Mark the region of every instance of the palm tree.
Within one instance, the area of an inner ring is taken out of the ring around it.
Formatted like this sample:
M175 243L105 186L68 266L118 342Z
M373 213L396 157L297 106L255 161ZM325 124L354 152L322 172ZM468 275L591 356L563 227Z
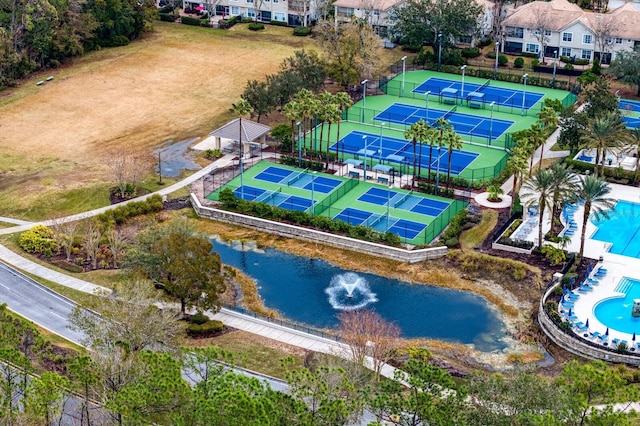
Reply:
M564 164L558 163L554 163L549 169L552 175L554 182L554 186L551 216L552 224L566 199L568 199L575 190L577 177L573 173L570 167L568 167Z
M247 114L253 112L253 108L245 99L240 99L237 104L232 104L230 111L236 115L239 119L239 144L241 153L241 157L244 153L244 148L242 138L243 130L242 121L242 117Z
M415 179L416 175L417 165L416 165L418 157L416 153L417 142L420 141L420 144L426 138L428 125L422 120L420 120L417 122L412 124L408 130L404 134L405 138L412 141L413 147L413 166L412 189L415 185Z
M637 184L638 180L640 164L640 127L635 127L637 128L629 130L628 144L626 152L635 155L636 160L635 163L634 184Z
M339 145L340 137L340 123L342 119L342 113L350 108L353 103L351 97L345 92L339 92L334 95L334 100L337 105L340 112L340 117L338 121L337 136L337 143ZM336 149L339 159L339 146L337 145Z
M545 105L537 115L540 122L544 128L556 127L558 124L558 116L555 110L551 107Z
M553 193L555 189L555 183L551 171L547 169L540 169L523 184L521 198L524 204L527 208L537 205L539 214L538 235L538 247L541 248L543 241L543 220L545 211L553 204Z
M283 112L286 117L291 120L292 138L291 150L291 154L294 155L294 150L296 145L300 143L299 138L299 129L297 129L296 123L302 120L302 114L300 109L300 105L296 100L292 100L283 106Z
M584 208L583 223L582 227L580 248L578 256L582 258L584 250L584 246L586 231L586 226L592 210L596 220L609 217L607 210L611 210L614 206L615 200L605 197L611 190L608 184L594 176L586 176L581 179L572 197L575 202L580 201L584 202Z
M531 164L532 165L533 160L533 156L537 148L541 148L540 158L538 170L540 170L542 166L542 162L544 149L544 145L546 141L547 137L547 132L540 122L536 122L528 129L524 131L525 138L531 145L533 149Z
M418 157L416 154L416 149L418 141L422 147L422 141L425 141L428 135L428 130L429 126L422 119L417 122L412 124L409 129L405 133L405 138L411 140L413 145L413 170L412 189L415 184L416 168L416 164ZM418 161L418 179L420 176L420 165L421 161Z
M333 100L333 96L329 92L325 91L316 97L316 114L320 123L321 128L320 133L320 139L319 152L322 153L323 148L324 123L328 121L330 110ZM327 164L328 166L328 159Z
M463 147L463 140L453 129L449 129L445 134L444 140L445 144L448 148L447 183L447 190L450 186L450 175L452 158L452 154L454 149L459 150Z
M624 125L617 112L608 112L601 116L598 116L588 123L586 129L580 130L581 136L582 148L596 149L594 176L598 178L599 172L599 168L602 167L602 174L604 171L604 167L601 163L601 159L604 158L607 149L621 146L628 136Z
M523 145L516 145L511 151L511 156L507 161L507 168L511 174L513 172L513 181L512 198L509 212L511 216L517 193L518 195L518 184L522 177L527 171L529 154L528 150Z
M301 118L303 134L303 146L306 147L307 146L306 141L307 129L311 129L311 123L310 118L314 115L316 108L316 102L315 97L312 92L307 89L302 89L294 95L293 100L297 102Z
M339 122L341 118L341 113L339 107L336 103L332 103L328 106L326 118L328 123L327 142L327 153L326 160L327 162L326 165L328 169L328 164L329 152L331 136L331 125L335 122ZM338 145L336 142L336 156L338 153Z
M441 117L432 124L436 130L436 143L438 146L438 156L440 155L439 148L445 146L446 146L446 134L451 131L452 131L452 127L449 123L449 121ZM438 176L440 172L439 167L437 167L436 174L436 181L438 181ZM430 148L430 156L431 154L432 145ZM431 161L431 155L430 157L430 163ZM436 190L436 195L438 195L437 192Z

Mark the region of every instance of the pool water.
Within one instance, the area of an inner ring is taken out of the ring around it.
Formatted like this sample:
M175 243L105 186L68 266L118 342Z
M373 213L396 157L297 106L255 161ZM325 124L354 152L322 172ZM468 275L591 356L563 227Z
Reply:
M640 317L633 317L631 314L634 299L640 299L640 281L631 279L624 277L616 288L617 292L625 293L625 295L605 299L594 306L594 316L605 326L618 331L631 334L638 333L638 340L640 340ZM604 330L599 331L604 333Z
M608 212L609 218L604 218L598 221L594 219L594 215L591 216L591 222L599 228L590 239L606 242L613 244L608 252L636 258L640 258L640 204L624 201L618 201L614 209Z

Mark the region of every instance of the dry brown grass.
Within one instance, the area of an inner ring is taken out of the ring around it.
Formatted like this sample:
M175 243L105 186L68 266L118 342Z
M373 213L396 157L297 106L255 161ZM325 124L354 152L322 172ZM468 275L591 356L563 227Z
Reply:
M235 27L229 31L216 30L157 22L155 32L147 34L144 39L128 46L94 52L78 59L73 65L53 72L55 80L36 88L35 82L43 77L36 76L15 90L4 92L0 98L0 215L31 217L37 215L29 210L34 203L50 203L73 189L97 186L104 195L100 203L105 205L108 174L103 161L109 152L127 147L150 153L155 146L169 139L180 140L193 136L202 136L230 118L229 108L239 97L248 79L263 79L266 74L277 72L282 61L297 49L314 49L311 38L293 37L289 28L270 26L261 33L248 31L245 25ZM95 198L95 192L86 196Z

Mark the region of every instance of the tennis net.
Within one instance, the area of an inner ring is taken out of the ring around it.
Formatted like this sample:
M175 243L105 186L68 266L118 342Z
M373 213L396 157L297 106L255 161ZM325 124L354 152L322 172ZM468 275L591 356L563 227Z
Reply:
M291 177L287 180L287 186L290 186L300 179L306 174L307 170L306 168L304 171L298 173Z
M411 192L407 192L409 193L404 194L398 201L394 202L394 208L396 208L403 203L411 196Z
M478 92L482 91L482 90L488 86L489 86L489 85L491 81L489 78L484 84L477 89Z
M266 191L255 199L254 201L256 202L260 202L267 203L273 199L280 191L281 193L281 188L278 188L278 190L272 191Z
M379 215L372 215L367 221L367 225L365 226L372 228L376 226L382 219L385 216Z
M447 120L451 115L457 111L457 106L453 106L450 110L446 112L442 118L445 120Z

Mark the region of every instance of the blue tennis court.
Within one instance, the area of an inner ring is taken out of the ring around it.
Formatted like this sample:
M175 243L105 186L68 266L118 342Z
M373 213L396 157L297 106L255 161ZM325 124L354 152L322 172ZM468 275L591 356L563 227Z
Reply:
M370 134L358 131L352 131L331 146L330 150L335 152L338 145L341 152L355 156L368 155L367 159L381 162L385 160L390 162L408 165L413 165L413 147L412 142L402 139ZM446 147L438 147L434 146L430 155L429 148L424 149L421 157L418 151L416 155L422 167L431 166L432 171L446 172L448 163L448 151ZM461 150L453 150L451 158L451 174L458 175L478 157L478 153Z
M640 127L640 118L638 117L629 117L623 116L622 119L625 124L626 127L631 129L638 128Z
M631 100L624 99L620 99L619 102L619 109L625 111L629 111L640 112L640 102Z
M424 224L407 220L390 217L388 223L386 216L372 213L352 208L346 208L333 218L335 220L340 220L355 226L360 225L370 227L380 232L391 232L398 235L403 238L410 240L415 238L428 226Z
M518 108L530 109L544 97L544 94L533 91L516 90L499 87L492 87L489 80L483 85L465 82L464 87L464 93L462 90L462 82L451 80L432 77L427 80L413 90L414 93L424 94L429 91L433 95L440 95L443 89L454 89L458 91L457 98L466 100L470 92L479 92L485 94L485 103L495 102L499 105L503 105Z
M257 179L262 180L273 183L279 183L288 178L294 172L290 170L272 166L270 166L254 177Z
M235 196L238 198L250 201L254 201L257 198L264 194L266 190L245 185L235 189L234 192Z
M412 195L410 191L405 193L386 189L376 188L370 188L357 199L360 201L385 206L389 203L389 207L401 209L425 215L436 217L449 207L451 203Z
M410 125L424 119L431 126L438 118L443 118L448 120L458 134L464 134L488 138L492 140L498 139L514 122L509 120L493 119L474 115L455 112L451 110L447 111L438 109L423 107L398 103L394 103L383 111L374 117L374 120L386 122L391 122L406 125Z
M253 187L246 185L244 185L235 189L234 193L237 198L243 199L249 201L261 202L286 209L290 210L305 211L309 209L312 205L312 200L292 195L284 194L278 191L269 191L262 189Z

